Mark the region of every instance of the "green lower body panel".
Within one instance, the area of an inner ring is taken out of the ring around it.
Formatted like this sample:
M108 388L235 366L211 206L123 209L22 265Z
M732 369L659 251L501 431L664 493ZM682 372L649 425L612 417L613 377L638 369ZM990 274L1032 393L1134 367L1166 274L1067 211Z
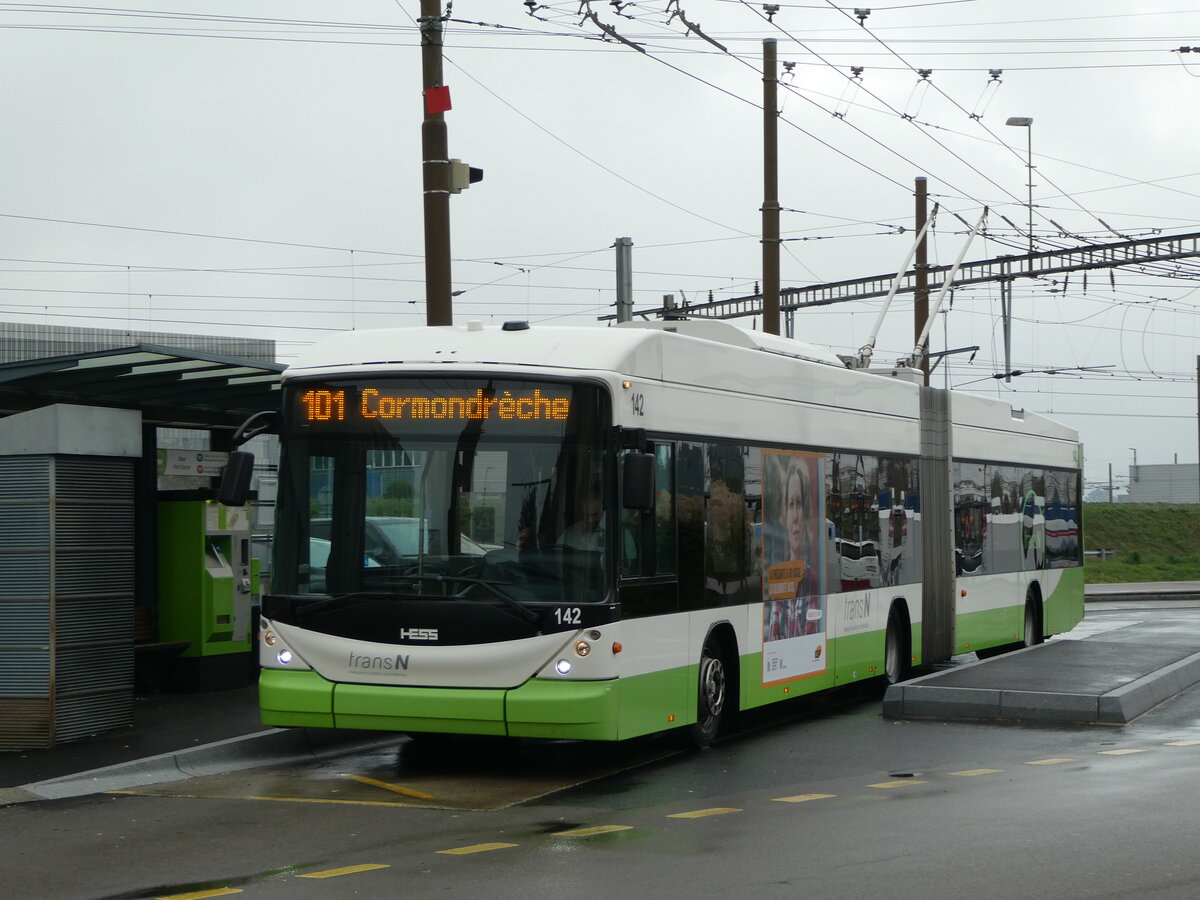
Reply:
M521 687L507 692L507 732L510 736L592 740L615 740L618 736L618 687L624 688L624 683L618 680L586 682L531 680Z
M836 684L846 684L866 680L882 674L886 640L886 631L877 629L841 637L830 643L830 655L836 662Z
M638 676L619 679L616 683L619 722L617 738L626 739L695 723L698 699L697 688L698 666L690 665Z
M834 674L828 670L821 673L807 676L788 681L763 685L763 654L758 652L745 655L740 659L741 701L741 708L748 709L763 706L772 703L801 696L832 687L834 683Z
M1013 643L1021 639L1024 626L1024 605L1020 605L959 615L956 622L955 653L962 654Z
M264 668L260 673L259 684L259 700L261 721L265 725L284 727L334 727L333 706L333 692L335 685L312 671L286 671Z
M1043 611L1044 629L1047 634L1059 634L1070 630L1084 619L1084 570L1082 565L1063 570L1059 581L1051 595L1043 599Z
M288 727L321 727L357 730L424 732L596 740L612 740L634 734L618 732L622 724L620 695L630 696L629 710L638 710L637 696L654 690L635 679L589 682L532 680L516 689L419 688L354 684L334 684L312 671L287 671L263 669L259 681L260 713L263 724ZM639 733L670 727L658 724ZM659 724L667 718L663 714L654 721Z
M337 728L352 729L433 732L484 735L506 735L504 710L506 690L498 689L469 689L423 688L350 684L338 684L334 691L334 719Z

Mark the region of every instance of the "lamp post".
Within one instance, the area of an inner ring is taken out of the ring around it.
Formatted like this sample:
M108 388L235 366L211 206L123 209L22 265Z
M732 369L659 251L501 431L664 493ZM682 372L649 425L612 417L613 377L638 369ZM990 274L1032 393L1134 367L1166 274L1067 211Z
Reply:
M1029 117L1016 116L1007 118L1006 126L1023 127L1027 129L1027 160L1028 182L1027 186L1028 192L1028 228L1029 254L1034 252L1032 187L1033 189L1032 174L1033 166L1031 144L1032 125L1033 119Z

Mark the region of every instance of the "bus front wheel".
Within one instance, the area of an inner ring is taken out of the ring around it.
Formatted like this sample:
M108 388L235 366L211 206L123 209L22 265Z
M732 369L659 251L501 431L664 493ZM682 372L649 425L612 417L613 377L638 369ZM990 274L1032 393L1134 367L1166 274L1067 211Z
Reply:
M710 637L702 650L699 668L697 714L696 723L690 727L691 743L698 748L705 748L711 744L719 732L727 696L727 675L723 659L715 640Z

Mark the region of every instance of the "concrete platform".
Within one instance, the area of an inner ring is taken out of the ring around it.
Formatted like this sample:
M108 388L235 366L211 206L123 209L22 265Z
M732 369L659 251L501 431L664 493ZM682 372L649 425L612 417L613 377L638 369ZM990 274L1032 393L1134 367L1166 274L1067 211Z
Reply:
M1156 609L1116 611L1086 622L1076 631L1043 644L984 661L959 662L951 667L889 688L884 697L883 714L890 718L1005 720L1021 722L1123 724L1200 681L1200 622L1194 610Z

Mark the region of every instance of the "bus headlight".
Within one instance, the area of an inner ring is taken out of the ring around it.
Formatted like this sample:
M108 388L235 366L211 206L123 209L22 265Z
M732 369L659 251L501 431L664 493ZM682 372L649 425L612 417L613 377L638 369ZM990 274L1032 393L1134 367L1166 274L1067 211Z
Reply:
M305 662L304 657L290 646L285 635L264 619L262 623L258 653L259 662L263 669L275 669L308 670L312 668Z
M559 674L564 676L570 673L572 666L569 660L563 659L559 659L555 666L555 669Z
M580 658L588 656L591 651L591 644L584 640L578 640L574 646L574 651Z

